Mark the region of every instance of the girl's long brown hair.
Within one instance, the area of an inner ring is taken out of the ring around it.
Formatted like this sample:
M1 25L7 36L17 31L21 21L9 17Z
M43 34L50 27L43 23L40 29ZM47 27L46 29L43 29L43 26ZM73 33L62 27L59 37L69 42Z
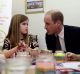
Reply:
M15 47L19 42L20 40L20 23L24 21L28 20L28 17L24 15L20 14L16 14L18 15L14 15L11 20L11 21L8 33L6 37L7 38L9 39L11 44L11 48ZM26 35L23 35L23 38L26 44L27 43L28 45L28 34L24 34Z

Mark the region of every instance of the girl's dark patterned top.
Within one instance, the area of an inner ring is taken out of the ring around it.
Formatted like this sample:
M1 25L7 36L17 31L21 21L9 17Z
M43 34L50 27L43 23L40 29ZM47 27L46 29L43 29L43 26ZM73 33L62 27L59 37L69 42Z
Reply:
M31 47L33 49L37 47L39 47L37 36L38 35L29 35L29 41L30 39L29 43L29 47ZM2 48L3 50L6 49L8 50L12 48L11 45L10 40L7 38L5 38L4 43Z

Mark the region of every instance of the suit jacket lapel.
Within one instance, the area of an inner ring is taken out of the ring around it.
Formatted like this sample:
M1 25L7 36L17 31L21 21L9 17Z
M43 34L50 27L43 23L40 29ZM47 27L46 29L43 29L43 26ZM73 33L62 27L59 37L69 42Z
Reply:
M67 51L68 41L67 43L67 38L68 36L66 30L67 32L66 27L66 25L64 25L64 35L65 47Z

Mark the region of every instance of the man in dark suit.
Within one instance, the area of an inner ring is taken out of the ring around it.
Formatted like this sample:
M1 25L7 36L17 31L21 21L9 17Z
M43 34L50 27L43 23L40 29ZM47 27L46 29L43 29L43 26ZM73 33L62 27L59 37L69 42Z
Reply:
M44 20L45 24L45 28L47 32L46 35L46 44L48 49L53 51L54 54L55 50L57 50L57 47L58 46L59 46L59 45L57 45L56 46L57 42L57 35L59 38L59 44L60 42L60 47L58 49L61 50L65 51L66 52L70 52L78 54L80 54L80 28L79 27L69 26L63 24L64 18L62 12L61 12L57 10L50 10L52 11L48 11L45 15Z

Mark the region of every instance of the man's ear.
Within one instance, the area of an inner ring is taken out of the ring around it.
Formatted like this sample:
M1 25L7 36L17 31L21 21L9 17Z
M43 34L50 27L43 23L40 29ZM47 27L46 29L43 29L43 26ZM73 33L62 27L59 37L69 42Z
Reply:
M61 25L61 21L59 20L57 20L56 23L57 26L60 26Z

